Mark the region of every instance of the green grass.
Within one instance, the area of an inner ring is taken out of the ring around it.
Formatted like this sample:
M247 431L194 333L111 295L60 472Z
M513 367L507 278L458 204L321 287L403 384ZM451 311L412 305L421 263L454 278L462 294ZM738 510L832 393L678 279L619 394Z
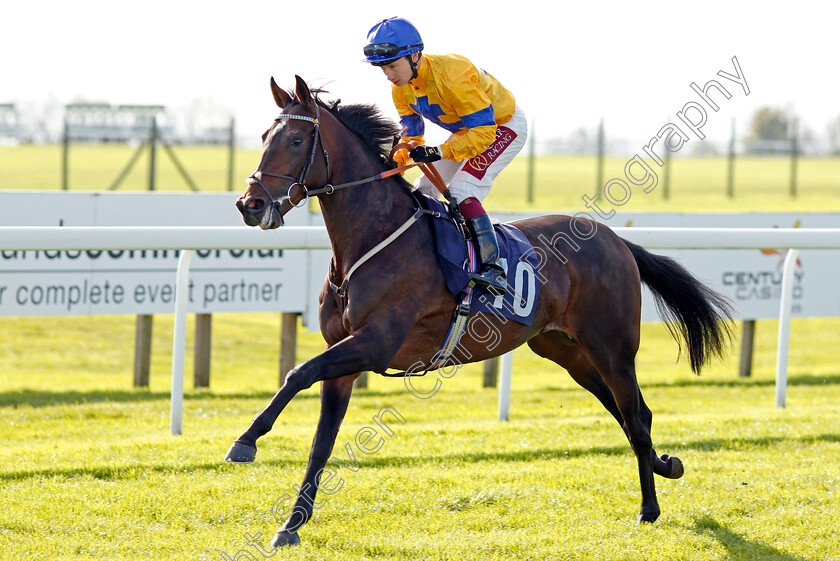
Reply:
M665 172L657 168L658 186L647 195L641 188L634 189L627 203L617 208L601 198L601 209L608 210L639 212L796 212L811 211L830 212L840 210L840 158L800 158L798 162L797 197L790 197L790 160L785 158L740 157L735 162L734 198L727 197L727 160L723 158L673 158L669 164L670 174L668 198L664 198ZM487 207L494 210L523 211L546 209L574 212L585 210L582 195L595 196L597 175L596 158L589 156L546 156L536 158L534 166L534 202L528 204L526 188L528 175L527 157L519 157L498 178L486 203ZM604 182L614 178L624 179L624 168L628 158L606 158L604 165Z
M735 164L734 198L727 197L727 159L723 157L694 158L678 157L667 163L670 175L668 199L664 198L665 170L657 168L659 184L650 194L635 189L626 205L615 209L628 211L761 212L840 211L840 157L799 158L797 165L797 197L790 197L790 158L738 157ZM534 168L534 201L527 202L528 157L523 154L514 161L498 179L486 204L488 209L500 211L547 210L569 212L585 210L581 196L596 194L597 160L591 156L544 156L536 158ZM0 147L0 189L61 189L62 150L60 146L21 145L16 147ZM104 190L110 188L137 149L124 145L74 145L69 150L69 190ZM228 153L226 147L175 146L172 150L201 191L222 191L228 187ZM156 189L164 191L186 191L189 187L164 151L160 148L157 153ZM237 150L234 157L233 190L239 192L245 188L245 177L257 168L261 152L253 150ZM146 190L149 182L149 152L147 148L121 184L119 190ZM623 177L627 158L606 158L604 165L604 180ZM606 211L612 206L602 199L601 207ZM413 170L407 173L408 179L415 176Z
M737 378L737 352L698 377L691 374L662 325L645 324L637 366L643 392L654 413L654 438L659 451L681 456L688 472L678 481L656 480L663 514L654 526L637 527L635 521L640 499L634 458L619 428L592 396L576 386L564 372L522 348L515 352L511 422L496 422L496 390L482 388L479 366L467 365L430 400L417 400L396 380L372 376L368 390L357 390L337 441L335 457L383 406L394 406L405 418L377 454L359 457L359 471L340 470L344 485L317 509L314 519L301 530L302 546L277 555L288 559L647 559L666 553L672 559L836 560L837 487L840 482L840 386L838 319L793 320L788 408L774 408L773 387L776 322L758 324L753 378ZM172 316L156 317L151 390L131 389L133 321L126 317L66 318L4 318L0 325L0 503L0 550L7 559L217 559L246 550L262 558L246 541L246 532L265 548L279 524L272 516L272 505L299 485L320 406L314 387L295 398L262 443L255 465L225 465L221 455L276 389L279 314L218 314L214 322L213 370L210 390L187 389L183 436L172 437L168 430ZM323 345L319 335L301 333L298 358L315 355Z
M654 414L653 437L659 452L681 456L687 471L680 481L656 479L662 515L654 525L635 525L640 500L636 461L617 424L592 396L574 384L566 373L523 348L515 351L510 423L496 421L497 391L481 387L480 365L466 365L430 400L416 400L399 381L372 376L367 390L357 390L337 440L336 456L382 407L393 406L405 418L378 453L359 457L359 471L340 470L343 487L325 500L301 532L302 546L273 554L273 558L346 560L647 559L823 561L837 558L840 471L840 318L793 320L787 408L773 406L777 321L758 322L752 378L738 378L738 340L727 360L709 367L700 378L692 375L663 326L645 323L637 363L639 383ZM255 464L237 467L221 461L229 445L266 403L278 385L279 314L215 314L210 389L195 389L188 379L182 436L168 434L173 316L155 317L150 389L132 389L134 317L0 318L0 559L184 559L263 558L245 534L265 549L278 526L271 507L300 483L319 412L318 387L306 390L290 404L263 440ZM726 160L675 158L671 164L671 195L635 193L624 209L635 211L838 211L839 159L799 160L799 197L787 197L788 160L740 159L736 165L736 198L725 197ZM487 203L492 210L582 210L581 194L594 192L595 159L557 156L538 159L535 202L525 202L526 159L519 159L502 175ZM61 184L59 147L0 147L0 189L55 189ZM106 189L131 157L131 147L72 147L70 189ZM223 148L174 148L202 190L226 189L227 155ZM157 185L162 191L187 189L162 151ZM307 359L324 349L321 336L300 331L297 360ZM259 153L237 152L234 190L257 164ZM140 159L121 190L145 189L147 162ZM625 160L610 159L604 177L621 175ZM193 325L188 326L187 372L191 372Z
M20 145L13 147L0 147L0 189L62 189L62 147L58 145ZM106 144L98 145L72 144L68 152L68 184L70 190L96 191L110 189L139 148L120 144ZM229 153L226 146L173 146L172 150L200 191L221 191L227 189ZM189 187L168 155L161 147L156 150L156 189L167 191L187 191ZM150 150L145 148L118 188L120 191L147 190L149 182ZM259 161L259 151L237 150L234 157L234 190L244 189L246 177L256 168Z

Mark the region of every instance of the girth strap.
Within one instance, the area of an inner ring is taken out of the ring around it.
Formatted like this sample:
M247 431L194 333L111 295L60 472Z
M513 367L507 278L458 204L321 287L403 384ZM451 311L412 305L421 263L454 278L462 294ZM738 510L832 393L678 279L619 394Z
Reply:
M466 288L463 297L454 310L448 331L440 348L428 364L415 371L406 371L393 373L383 372L377 372L386 377L423 376L429 371L444 367L455 351L465 331L475 289L474 283L470 283ZM467 243L467 257L464 268L469 272L476 272L480 266L478 257L472 244Z

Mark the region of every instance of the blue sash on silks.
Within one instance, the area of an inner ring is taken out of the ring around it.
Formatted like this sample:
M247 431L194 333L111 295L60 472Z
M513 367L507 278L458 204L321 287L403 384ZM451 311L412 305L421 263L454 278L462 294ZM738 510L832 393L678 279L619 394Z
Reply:
M533 320L539 289L537 275L539 263L532 246L519 229L507 224L496 224L495 228L500 250L500 262L506 268L508 289L504 296L494 296L481 287L474 287L470 305L471 309L505 317L528 326ZM445 278L447 288L460 301L466 294L471 278L465 267L468 257L468 249L456 226L448 217L445 207L441 202L426 196L418 197L428 210L443 214L441 218L432 217L437 259Z

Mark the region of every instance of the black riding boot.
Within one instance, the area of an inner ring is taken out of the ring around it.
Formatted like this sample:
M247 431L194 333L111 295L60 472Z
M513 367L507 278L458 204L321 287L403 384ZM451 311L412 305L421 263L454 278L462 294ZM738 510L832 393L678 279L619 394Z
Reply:
M483 214L467 220L468 227L475 238L481 264L478 272L472 275L473 280L479 285L485 287L492 295L503 295L506 291L506 274L499 262L499 246L493 226L487 214Z

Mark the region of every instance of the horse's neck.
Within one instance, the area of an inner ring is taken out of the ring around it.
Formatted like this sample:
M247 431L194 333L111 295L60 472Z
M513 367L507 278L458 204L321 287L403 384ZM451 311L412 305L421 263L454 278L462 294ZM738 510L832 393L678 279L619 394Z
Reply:
M413 212L413 201L405 188L392 178L385 178L337 191L331 195L322 195L319 199L325 223L330 236L334 256L338 270L346 270L365 253L397 229ZM339 184L374 176L384 170L366 154L343 153L342 161L334 163L332 183Z

